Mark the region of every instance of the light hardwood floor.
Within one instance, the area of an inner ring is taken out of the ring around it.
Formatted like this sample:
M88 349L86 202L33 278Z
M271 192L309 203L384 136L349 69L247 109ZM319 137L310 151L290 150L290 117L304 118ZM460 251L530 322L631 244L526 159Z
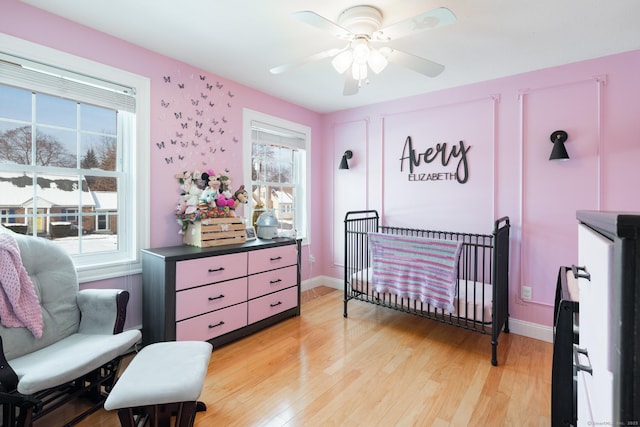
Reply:
M214 350L200 400L206 403L207 411L197 415L196 426L544 426L550 425L550 389L552 344L512 334L501 334L498 356L500 366L492 367L490 363L490 336L484 335L359 302L350 302L348 319L343 317L342 292L322 287L305 292L301 315L223 347ZM78 425L112 427L119 426L116 413L101 410Z

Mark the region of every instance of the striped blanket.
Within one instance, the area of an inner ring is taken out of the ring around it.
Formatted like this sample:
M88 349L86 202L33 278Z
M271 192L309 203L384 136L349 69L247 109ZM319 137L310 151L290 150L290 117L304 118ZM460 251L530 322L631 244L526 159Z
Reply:
M462 242L380 233L369 233L369 244L372 255L372 290L376 292L387 292L402 297L416 299L440 309L454 312L454 301L456 297L457 283L458 261L462 246Z

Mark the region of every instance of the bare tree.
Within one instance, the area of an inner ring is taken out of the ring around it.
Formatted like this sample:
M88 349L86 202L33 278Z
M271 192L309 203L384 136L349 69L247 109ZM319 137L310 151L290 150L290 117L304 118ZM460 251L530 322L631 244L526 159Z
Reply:
M0 135L0 159L15 163L28 165L32 163L32 131L30 126L23 126L18 128L6 131ZM50 135L37 131L36 134L36 164L44 166L75 167L75 157L66 149L62 143Z
M255 165L252 168L252 180L262 180L274 183L287 183L291 182L293 171L293 167L292 150L288 148L270 145L256 144L252 144L252 157L254 161L258 161L259 171L256 170ZM288 154L286 160L284 154Z
M117 142L115 138L109 137L102 137L102 145L98 148L97 152L100 164L100 168L104 170L114 171L117 170L116 159L117 161Z

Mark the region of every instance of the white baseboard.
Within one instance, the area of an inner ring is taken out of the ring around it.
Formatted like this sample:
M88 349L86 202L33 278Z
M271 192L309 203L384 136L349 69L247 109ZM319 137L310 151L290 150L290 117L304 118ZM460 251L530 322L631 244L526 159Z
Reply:
M543 341L553 343L553 329L551 326L547 326L525 321L517 319L509 318L509 331L516 334Z
M301 290L303 291L314 288L320 286L325 286L340 290L343 290L344 282L343 280L334 278L327 276L317 276L313 278L301 282Z
M553 329L552 327L516 319L510 317L509 322L509 332L531 338L548 342L553 342ZM341 290L343 290L344 282L342 279L338 279L327 276L318 276L311 279L303 281L301 284L301 290L304 291L319 286L325 286Z

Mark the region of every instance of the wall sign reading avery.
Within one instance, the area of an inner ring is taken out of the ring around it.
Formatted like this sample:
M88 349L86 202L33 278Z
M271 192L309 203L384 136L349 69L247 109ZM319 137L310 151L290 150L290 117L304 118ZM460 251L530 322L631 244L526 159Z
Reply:
M416 150L411 136L407 136L405 142L400 160L400 171L404 173L408 166L408 172L407 177L408 181L441 181L454 180L461 184L467 183L469 177L468 157L467 154L472 146L466 144L461 140L458 144L438 143L425 149L420 149ZM428 165L432 163L443 167L441 170L430 169L421 168L422 165ZM454 168L449 168L453 161Z
M491 232L485 228L494 220L494 159L495 129L497 125L495 99L489 97L479 99L390 115L383 118L383 151L382 155L383 213L386 222L409 227L420 227L426 224L435 229L463 228L465 232Z

